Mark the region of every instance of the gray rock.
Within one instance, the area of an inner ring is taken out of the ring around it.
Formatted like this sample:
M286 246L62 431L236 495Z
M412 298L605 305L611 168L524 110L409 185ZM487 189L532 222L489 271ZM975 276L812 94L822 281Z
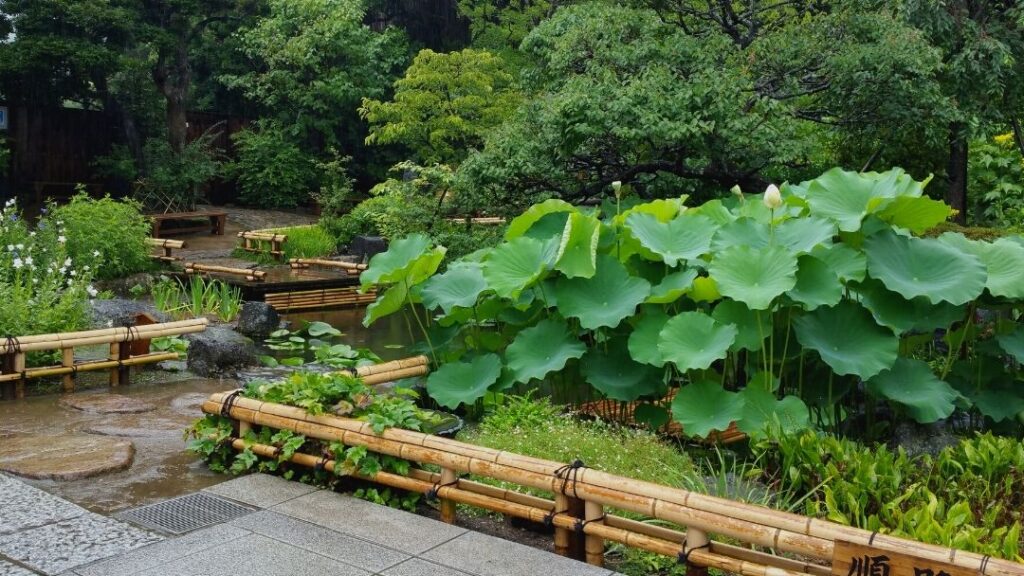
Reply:
M108 300L95 300L91 301L93 322L96 327L103 328L111 326L120 327L134 325L137 315L141 313L149 314L162 323L170 320L166 315L158 311L152 304L134 300L117 298Z
M149 290L156 281L153 275L146 273L139 273L127 277L97 282L96 285L98 289L111 291L118 296L127 298L134 296L133 292L148 293Z
M909 456L914 457L926 454L936 457L944 448L955 445L960 442L961 438L952 433L943 421L928 425L922 425L910 422L905 422L898 425L894 431L892 443L895 448L901 447Z
M243 303L242 309L238 318L236 330L245 335L255 339L263 339L278 328L282 319L272 306L264 302L247 301Z
M235 369L257 364L258 360L255 346L251 340L227 327L213 326L202 332L185 336L189 341L187 366L190 371L199 376L211 376L222 375Z

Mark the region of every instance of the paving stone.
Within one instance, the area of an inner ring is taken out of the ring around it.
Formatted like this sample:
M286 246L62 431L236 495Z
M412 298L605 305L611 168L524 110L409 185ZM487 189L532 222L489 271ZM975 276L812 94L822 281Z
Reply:
M557 574L561 576L608 576L614 573L606 569L596 567L524 545L474 532L470 532L422 554L422 558L480 576L534 576L540 574Z
M81 565L118 554L161 540L161 537L120 522L91 513L87 513L78 517L0 537L0 553L46 574L57 574Z
M0 525L0 535L6 534L80 516L86 513L85 509L10 477L0 474Z
M262 511L233 521L232 525L356 566L374 572L378 572L410 558L407 554L324 528L294 518L269 511Z
M0 576L36 576L36 573L33 572L19 566L0 560Z
M0 470L24 477L36 479L71 480L86 478L113 471L122 470L130 466L134 457L134 445L127 440L91 435L65 435L57 437L46 435L16 435L4 439L0 446Z
M166 540L145 546L116 557L92 563L75 569L76 576L130 576L142 571L161 566L199 551L214 547L251 534L240 528L227 525L218 525L213 527L193 532L181 537Z
M470 576L463 572L459 571L452 568L429 562L418 558L414 558L381 572L381 576Z
M263 474L252 474L215 485L204 490L210 493L261 508L269 508L295 498L317 491L317 488L297 482L285 480L279 477Z
M258 535L249 535L136 574L143 576L296 576L368 576L370 572Z
M274 507L274 511L317 524L347 534L411 554L419 554L466 532L464 529L395 509L327 491L319 491L289 501Z

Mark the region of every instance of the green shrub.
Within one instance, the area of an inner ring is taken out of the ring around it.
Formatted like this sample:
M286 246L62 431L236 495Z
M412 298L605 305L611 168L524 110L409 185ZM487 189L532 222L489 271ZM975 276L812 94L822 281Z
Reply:
M968 197L972 200L969 213L971 221L979 225L995 227L1024 227L1024 160L1013 139L1013 132L997 136L989 140L973 141L970 146L970 158L968 180Z
M90 320L88 298L96 293L90 284L93 271L103 262L98 259L79 261L69 255L67 246L74 242L70 230L51 217L42 219L35 230L30 230L12 199L0 209L0 303L0 335L16 336L80 330L87 328ZM51 354L34 353L28 356L29 365L35 365L47 362Z
M1024 507L1024 444L1015 439L980 434L944 450L934 459L928 456L909 458L901 449L894 451L882 446L866 446L852 441L807 431L801 434L775 434L771 440L762 440L754 444L753 449L763 467L755 472L775 483L775 488L795 499L804 498L805 513L839 523L1010 559L1019 559L1022 544L1021 524Z
M149 211L190 211L203 198L204 185L220 174L222 169L221 157L213 144L213 134L208 133L187 144L181 154L175 154L165 138L148 138L143 149L145 172L136 175L135 180L136 187L135 196ZM121 161L120 170L126 168Z
M75 262L92 266L95 278L104 280L122 277L151 268L150 250L146 242L150 232L150 223L141 211L141 206L133 200L114 200L108 196L97 200L79 192L67 205L51 206L51 219L64 225L67 238L66 251Z
M265 208L276 208L293 207L304 203L308 200L316 182L315 166L309 155L303 152L279 124L271 121L259 121L253 128L244 130L232 135L237 151L237 160L229 166L229 172L236 177L240 193L238 198L244 203Z

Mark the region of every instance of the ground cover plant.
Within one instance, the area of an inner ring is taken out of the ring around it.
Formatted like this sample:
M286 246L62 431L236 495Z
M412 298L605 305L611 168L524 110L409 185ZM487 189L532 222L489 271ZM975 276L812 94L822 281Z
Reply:
M241 311L242 301L240 289L222 281L213 279L207 280L194 274L185 282L164 277L150 288L155 307L160 311L178 318L194 318L206 315L213 315L223 322L229 322L235 319Z
M1024 242L1017 236L979 242L951 232L932 239L918 236L951 216L950 207L923 194L927 181L916 181L901 170L862 174L834 169L815 179L754 195L741 194L689 208L681 198L640 202L624 197L595 209L582 209L556 199L537 204L509 223L503 244L474 252L437 273L447 250L416 234L392 242L389 251L375 257L361 277L364 288L378 287L381 296L367 310L365 323L400 312L418 327L439 368L428 379L427 390L441 405L454 408L515 385L543 386L562 400L597 395L620 401L645 401L636 417L657 426L673 416L689 435L702 437L735 423L743 431L757 436L773 420L788 431L815 426L838 430L844 425L876 433L882 423L905 418L928 424L962 409L986 425L1012 425L1024 411L1024 395L1018 385L1024 331L1016 321L1024 291ZM679 387L670 405L661 400L670 388Z
M338 245L336 238L329 233L319 224L270 229L261 232L287 235L287 240L282 246L284 254L281 258L285 261L292 258L323 258L334 254ZM234 251L236 256L257 261L263 264L278 263L273 255L269 254L270 242L258 241L250 241L261 245L266 252L249 252L240 248Z

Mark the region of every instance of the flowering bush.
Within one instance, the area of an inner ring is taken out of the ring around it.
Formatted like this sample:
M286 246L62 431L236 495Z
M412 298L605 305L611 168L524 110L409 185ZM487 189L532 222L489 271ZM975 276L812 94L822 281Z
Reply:
M50 220L60 222L67 235L67 240L64 246L68 256L83 267L91 266L94 277L99 280L107 280L126 276L149 269L152 265L146 240L150 233L150 223L137 202L130 200L114 200L108 196L100 199L91 198L81 191L66 204L51 207Z
M96 262L91 265L76 262L67 255L64 222L42 218L34 230L30 228L22 217L14 201L10 200L0 210L0 303L0 336L13 336L77 330L85 328L89 322L88 299L97 293L90 283ZM43 357L30 355L29 364L38 363Z

